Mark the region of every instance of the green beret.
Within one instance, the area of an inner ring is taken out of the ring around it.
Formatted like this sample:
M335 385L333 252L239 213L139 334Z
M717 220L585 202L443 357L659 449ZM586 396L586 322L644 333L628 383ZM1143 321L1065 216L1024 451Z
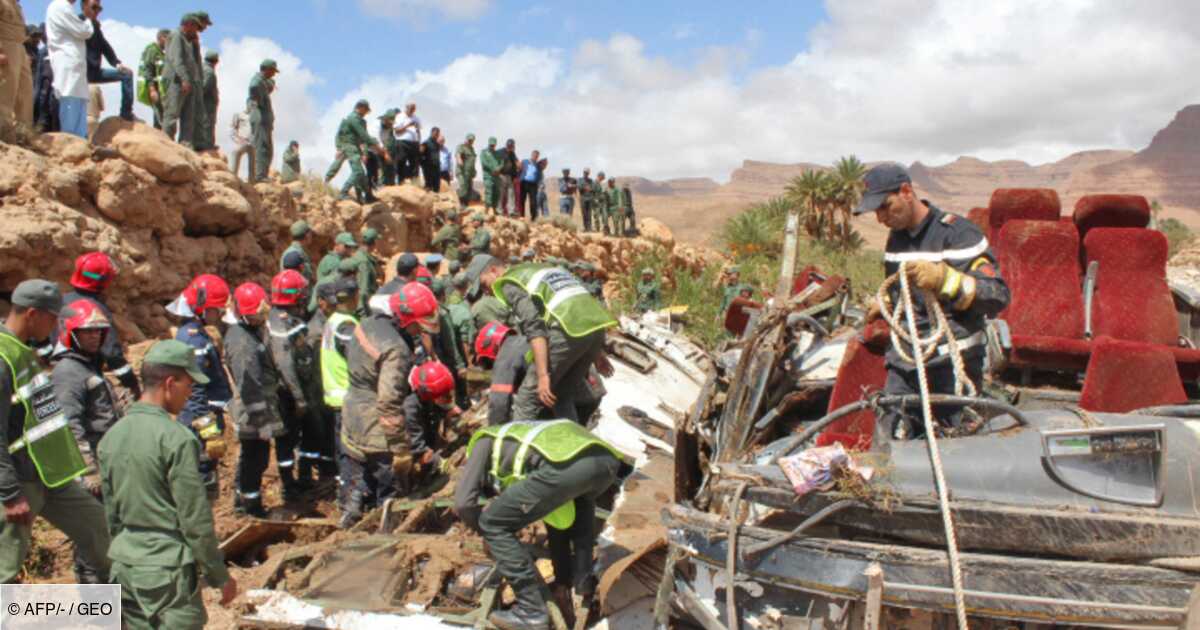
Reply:
M377 229L368 227L367 229L363 231L361 238L362 242L366 244L373 244L379 239L380 235L379 231Z
M472 133L468 133L466 137L467 140L470 141L475 139L475 135Z
M494 145L498 142L496 137L489 137L488 142L489 145Z
M270 69L278 71L278 66L276 61L269 58L264 60L260 64L260 70Z
M209 15L206 11L197 11L192 14L204 25L207 26L211 26L213 23Z
M182 16L180 24L184 24L189 22L193 23L197 26L200 26L202 24L202 20L194 13L187 13Z
M486 220L485 214L477 212L471 216L471 221L480 223L484 223Z
M290 230L291 236L294 238L302 238L312 230L305 220L298 220L291 225Z
M205 55L205 61L219 61L219 53L214 50L209 50Z
M365 99L359 99L355 105L355 109L361 108L365 108L369 111L371 109L369 101Z
M335 243L342 245L353 247L357 247L357 243L354 238L353 235L348 232L340 232L335 239Z
M338 268L338 272L342 274L357 273L358 261L349 258L345 258L339 262Z

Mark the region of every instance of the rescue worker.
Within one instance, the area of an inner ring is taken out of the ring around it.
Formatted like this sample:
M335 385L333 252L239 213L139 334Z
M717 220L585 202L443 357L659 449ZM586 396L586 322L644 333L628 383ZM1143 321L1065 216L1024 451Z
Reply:
M300 271L303 277L313 286L316 282L316 278L311 260L305 248L305 243L309 238L311 231L309 224L302 219L294 222L290 227L291 243L281 256L280 269L284 269L283 258L289 252L298 252L303 260L303 265Z
M335 138L335 147L339 155L350 163L351 175L342 186L339 199L349 199L349 189L355 187L358 203L372 203L378 200L368 187L362 162L368 151L374 152L386 161L391 159L376 139L369 134L366 127L365 117L370 111L370 104L366 99L357 101L352 112L345 117L339 125ZM341 161L335 161L326 174L326 181L332 180L341 165Z
M410 282L387 298L388 313L374 314L361 320L345 352L350 384L343 406L341 442L347 452L353 480L342 522L355 522L366 505L380 505L389 498L407 494L406 484L414 463L403 431L405 425L403 403L410 391L407 378L412 367L428 357L421 336L438 331L437 302L431 291L420 283Z
M313 486L313 473L320 468L321 445L330 439L320 416L318 369L315 356L307 342L307 327L305 306L308 302L308 285L302 276L294 270L284 270L272 278L270 298L271 307L267 321L270 355L283 386L278 389L279 408L287 433L287 447L281 448L282 440L277 441L276 456L282 482L285 501L294 501ZM298 446L298 462L291 446Z
M446 212L446 222L433 237L431 247L434 251L441 253L447 260L458 260L460 255L460 247L462 243L462 235L459 223L459 212L455 209L451 209Z
M605 300L603 293L603 282L597 275L598 269L594 264L584 261L581 265L579 277L581 281L590 294L603 304Z
M353 339L358 322L355 312L358 291L355 283L347 279L340 279L336 282L324 284L319 288L321 312L327 313L321 337L320 360L324 407L328 409L333 418L332 426L334 431L332 449L335 458L339 482L338 495L338 506L342 516L341 528L348 528L357 518L348 507L353 476L346 450L341 445L342 408L350 385L350 381L346 358L347 348Z
M607 233L606 228L606 221L608 201L608 196L606 182L606 175L603 171L599 171L593 186L593 202L592 225L594 231Z
M468 295L477 295L476 299L471 305L470 310L474 326L477 330L481 329L489 323L498 322L508 324L511 318L511 309L491 292L484 292L480 295L478 289L471 291L470 277L466 277Z
M271 95L275 89L275 77L278 72L277 63L271 59L266 59L261 62L259 72L253 76L249 85L248 103L252 128L252 143L254 148L256 172L251 179L253 183L267 180L270 166L273 156L273 139L274 115Z
M480 155L480 165L482 173L484 208L496 214L500 197L499 177L498 173L501 165L500 160L501 155L497 148L497 138L489 137L487 147Z
M918 333L923 337L930 333L933 318L927 310L923 290L933 293L945 311L965 364L966 372L978 391L981 385L986 346L986 318L995 316L1009 304L1010 294L985 236L973 222L943 211L915 194L908 171L898 164L887 163L871 168L864 177L865 189L862 200L854 210L855 216L874 211L877 221L890 229L884 256L885 273L890 276L900 271L902 262L911 287ZM916 365L902 359L890 346L886 356L888 370L883 394L913 394L919 392ZM924 433L920 417L891 412L877 424L876 437L883 446L893 439L908 439ZM931 394L953 394L955 379L951 360L946 351L938 351L925 362ZM958 413L937 409L944 423L958 424ZM900 304L899 283L894 283L888 296L891 305ZM879 316L879 306L874 304L868 315L868 321Z
M104 294L118 272L116 265L108 255L101 252L91 252L76 258L74 271L70 279L70 283L74 290L63 297L67 304L82 299L91 302L97 306L106 319L113 321L112 313L106 303ZM140 387L134 373L125 356L125 350L117 332L114 328L106 337L101 350L102 368L113 373L121 385L130 391L134 398L140 397Z
M111 323L94 304L86 300L79 300L66 305L73 314L65 319L58 343L65 349L52 371L55 397L70 427L87 467L87 472L80 480L87 491L101 500L100 476L95 454L100 440L119 418L114 395L100 368L99 351L106 335L110 333ZM103 574L88 562L77 546L74 550L74 568L77 583L100 584Z
M462 347L463 355L467 360L463 367L470 365L472 356L470 351L476 332L469 305L462 296L468 285L465 273L459 273L453 276L447 289L448 293L445 301L449 315L449 320Z
M643 313L650 311L656 311L662 308L662 296L661 287L652 268L646 267L641 270L641 279L635 288L637 298L634 308L636 312Z
M610 178L608 182L607 188L605 192L606 196L605 209L603 217L604 229L604 234L610 234L614 236L621 236L620 226L622 221L623 207L622 191L617 185L616 178Z
M228 284L220 277L210 274L203 274L195 278L174 302L167 306L168 312L183 319L174 338L193 348L199 367L209 380L203 384L193 384L192 393L178 417L179 422L189 427L205 447L200 453L199 471L210 499L215 500L219 491L218 462L225 454L224 429L224 415L233 396L223 364L221 351L208 332L207 326L218 327L230 296Z
M432 335L434 353L440 362L449 368L455 376L455 402L464 408L470 406L467 397L466 380L467 358L469 354L464 352L464 339L460 338L445 301L448 287L448 278L438 277L433 279L431 288L438 302L439 331Z
M536 253L534 249L530 248L526 248L522 253L521 258L521 262L525 263L530 262L534 262L536 257ZM549 257L546 262L550 262Z
M193 91L199 91L202 86L202 72L192 51L191 39L198 32L200 21L193 13L183 15L178 29L171 33L165 51L161 80L166 86L166 96L163 108L163 130L169 137L190 148L193 146L197 115Z
M342 261L350 258L356 251L358 244L350 232L341 232L335 238L333 249L322 258L318 266L317 272L318 284L337 275L339 266Z
M411 369L408 379L410 392L403 402L405 430L417 479L442 470L444 461L438 451L442 426L445 420L461 414L461 409L457 407L454 398L456 381L450 368L437 361L428 361Z
M5 420L4 432L0 432L0 497L4 507L4 520L0 527L0 584L15 583L29 551L33 521L40 515L67 535L93 567L107 575L110 563L107 556L110 539L104 525L104 507L76 479L87 472L87 465L62 412L51 402L55 400L54 382L42 369L30 344L45 342L55 330L59 317L69 317L73 312L63 309L63 299L56 284L40 279L30 279L17 284L10 299L12 306L0 330L0 415Z
M552 589L559 598L572 591L577 599L589 602L595 595L597 582L593 572L595 539L595 500L616 483L624 465L620 451L569 419L545 422L518 421L479 430L470 438L467 461L455 492L455 512L467 527L480 533L495 560L497 570L513 589L517 601L509 610L493 612L488 621L502 630L548 630L550 625L540 577L532 557L517 536L521 530L540 519L545 522L555 579ZM479 506L480 498L495 496L484 508Z
M474 133L468 133L464 142L455 149L455 164L458 187L457 194L461 205L466 206L471 202L474 195L473 182L476 172L476 152L474 146L475 137Z
M592 219L594 207L594 194L595 184L590 175L590 168L585 168L582 175L577 184L583 229L584 233L592 231Z
M562 176L559 182L559 190L560 194L559 205L560 213L569 216L573 214L575 199L575 194L578 189L578 183L576 179L570 176L570 169L565 167L562 171Z
M481 213L475 212L471 218L471 222L474 228L474 233L470 242L468 260L473 257L480 254L491 254L491 233L485 226L485 216ZM452 270L451 273L457 273L457 270Z
M298 141L292 139L289 143L281 159L280 176L281 183L286 184L298 181L302 173L301 160Z
M633 194L630 186L626 183L622 188L622 199L621 230L620 234L626 236L637 236L639 233L636 221L636 215L633 203Z
M374 254L374 248L380 236L378 229L368 227L361 233L361 242L357 250L350 259L356 265L356 283L360 290L358 312L361 316L366 313L368 308L367 303L370 296L375 294L379 287L378 279L381 262Z
M386 296L396 293L405 285L415 280L415 273L420 264L419 259L411 253L405 252L398 257L395 264L396 275L379 289L375 294ZM383 313L388 313L387 302L386 298L382 300L375 300L371 307L372 312Z
M530 341L537 377L524 379L514 401L513 415L523 419L536 419L552 409L553 416L578 420L576 401L587 396L587 378L593 363L605 377L612 376L612 368L604 354L605 329L618 325L616 321L595 298L591 296L577 279L565 270L541 263L527 263L508 268L498 260L489 256L480 256L473 260L467 272L473 294L481 288L491 291L505 306L511 307L513 323Z
M196 147L199 152L216 148L216 115L220 99L216 72L216 68L220 61L218 51L210 50L205 54L202 72L202 98L204 111L203 124L197 128L196 141Z
M139 68L139 100L151 108L153 113L153 123L155 128L162 129L165 94L164 84L162 80L165 61L165 50L172 32L168 29L160 29L157 34L155 40L148 44L143 51ZM143 99L142 91L146 92Z
M278 383L276 369L263 338L263 328L269 309L267 292L255 283L244 283L235 289L232 304L222 320L229 325L224 336L227 365L232 381L234 397L230 405L230 414L237 429L240 451L235 480L236 492L234 504L235 512L261 518L266 516L261 497L262 475L269 463L271 440L276 440L277 461L282 479L293 464L282 465L292 444L286 434L286 427L280 416Z
M109 553L114 581L120 585L122 626L130 630L170 629L199 630L208 622L201 591L201 580L209 587L221 589L220 605L228 605L238 594L238 584L227 570L219 547L211 510L198 470L200 447L191 432L171 418L189 403L192 386L207 384L207 377L196 364L194 348L177 340L166 340L154 344L144 358L141 374L146 387L141 398L99 443L99 457L107 522L113 538Z

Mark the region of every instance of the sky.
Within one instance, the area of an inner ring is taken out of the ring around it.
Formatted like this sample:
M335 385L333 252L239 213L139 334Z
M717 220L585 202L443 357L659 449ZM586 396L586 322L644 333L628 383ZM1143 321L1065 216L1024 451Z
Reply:
M850 153L866 161L945 163L961 155L1044 163L1090 148L1139 149L1183 106L1200 100L1194 69L1200 66L1200 3L1187 0L1005 0L758 0L754 2L668 1L552 2L484 0L215 0L191 9L159 0L108 0L101 18L105 33L126 65L135 66L156 28L174 26L183 12L204 8L216 23L202 35L203 47L220 52L218 139L228 149L228 121L244 103L247 84L263 58L275 58L281 69L275 95L277 160L288 140L299 141L305 170L322 172L333 157L336 127L361 97L373 105L368 127L374 134L381 112L414 100L426 127L441 126L454 146L470 131L481 146L488 137L515 138L520 155L539 148L554 171L566 167L661 179L697 176L723 181L745 160L828 163ZM47 0L23 0L28 21L43 21ZM117 113L119 92L107 87L108 113Z

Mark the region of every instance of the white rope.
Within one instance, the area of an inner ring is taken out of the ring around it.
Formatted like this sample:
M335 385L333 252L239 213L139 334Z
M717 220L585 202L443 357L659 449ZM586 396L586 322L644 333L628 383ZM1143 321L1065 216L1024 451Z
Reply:
M958 551L958 545L949 503L949 493L938 445L926 371L925 362L936 350L939 341L945 337L955 375L955 394L962 395L965 390L975 395L974 385L966 375L959 347L939 302L933 293L923 289L926 313L934 315L936 326L927 338L919 338L911 291L905 269L907 262L901 262L897 273L886 280L880 288L878 296L880 311L892 329L891 343L903 360L914 363L917 372L928 451L934 474L947 544L958 627L962 630L968 630L962 572ZM895 311L889 312L888 289L898 279L900 286L899 292L904 301ZM908 342L913 350L911 356L903 349L902 341ZM899 321L902 312L907 322L907 332L902 328Z

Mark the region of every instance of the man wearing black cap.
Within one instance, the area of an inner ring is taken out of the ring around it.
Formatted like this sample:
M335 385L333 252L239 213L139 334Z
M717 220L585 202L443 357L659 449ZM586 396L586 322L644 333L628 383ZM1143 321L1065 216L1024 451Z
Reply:
M419 259L411 253L405 252L395 262L396 275L386 283L377 291L377 295L390 295L399 291L401 287L410 282L415 280L415 271L420 265Z
M40 514L70 538L90 565L106 579L110 563L107 554L110 542L103 506L78 480L88 469L62 409L55 403L54 383L42 369L30 345L45 341L55 330L59 317L74 314L63 308L63 298L57 286L45 280L33 279L20 283L12 293L12 307L0 330L0 416L4 424L0 436L0 499L4 507L4 519L0 526L0 583L13 583L20 572L30 546L33 521Z
M995 316L1008 305L1010 295L987 240L975 224L956 215L947 213L916 196L909 173L899 164L886 163L872 168L864 178L866 188L862 199L854 211L855 216L874 211L877 221L890 229L884 257L885 273L890 276L900 271L902 264L913 291L912 297L919 334L924 337L930 333L931 318L926 310L922 289L932 292L943 306L965 362L966 371L978 390L982 376L986 341L985 318ZM884 394L912 394L919 391L915 365L902 359L893 347L887 353L888 374ZM954 394L955 377L948 353L940 349L925 363L931 393ZM922 431L919 419L889 413L877 426L876 435L884 444L889 438L909 439ZM898 283L892 285L888 298L892 306L902 303ZM878 317L878 306L873 304L868 320Z

